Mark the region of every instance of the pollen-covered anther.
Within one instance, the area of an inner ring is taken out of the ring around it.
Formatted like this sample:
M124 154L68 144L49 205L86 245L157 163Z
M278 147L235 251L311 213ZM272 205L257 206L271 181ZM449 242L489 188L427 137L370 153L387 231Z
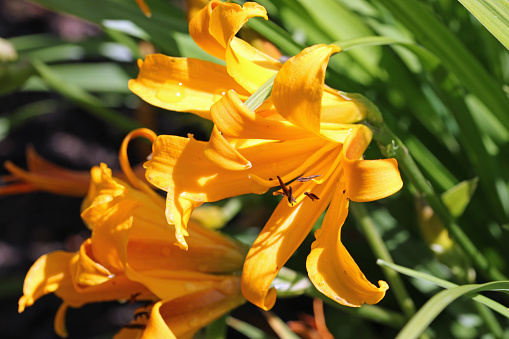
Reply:
M293 207L293 203L297 202L296 201L292 194L292 187L290 186L287 187L284 183L280 176L277 176L277 178L280 184L281 190L281 191L274 192L275 195L280 195L287 196L289 204L290 203Z
M321 199L316 195L314 193L308 192L304 192L304 195L308 196L312 201L317 200Z
M306 182L318 177L322 176L320 175L310 175L312 176L301 177L296 180L296 181L301 182Z

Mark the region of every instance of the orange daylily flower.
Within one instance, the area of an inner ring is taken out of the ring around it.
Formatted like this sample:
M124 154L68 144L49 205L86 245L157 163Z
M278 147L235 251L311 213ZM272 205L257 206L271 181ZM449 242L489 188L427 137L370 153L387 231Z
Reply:
M137 78L129 81L130 90L150 104L173 111L193 113L210 120L210 107L225 95L232 88L243 101L280 70L283 64L262 51L258 50L245 41L235 36L246 22L253 17L268 18L264 6L251 2L245 3L243 7L233 3L224 3L212 0L189 22L189 31L192 38L204 51L226 62L225 66L197 59L172 57L159 54L147 55L144 61L138 61L140 72ZM323 96L322 107L324 120L329 115L335 122L342 118L341 123L353 123L362 120L364 116L357 106L342 97L338 92L327 89ZM270 101L261 108L271 107Z
M150 18L152 14L150 9L144 0L136 0L136 2L140 9L141 9L145 16Z
M26 151L28 171L22 169L14 164L10 161L5 161L4 166L12 175L6 175L1 177L1 181L8 184L0 187L0 195L24 193L39 191L44 191L56 194L71 196L81 197L85 196L88 190L90 180L90 176L89 172L70 170L52 163L46 160L36 153L37 152L30 146Z
M132 338L134 337L139 338L154 339L158 338L165 339L170 339L174 338L183 339L192 339L197 331L201 328L207 325L221 316L239 306L245 302L240 289L240 277L238 277L228 284L217 288L213 288L184 296L179 298L168 301L161 301L153 305L138 309L135 313L135 320L121 330L114 339Z
M178 240L185 248L186 224L193 209L205 202L248 193L262 193L273 187L280 186L285 197L278 206L248 253L242 275L242 290L247 299L264 309L270 309L275 304L276 292L270 285L281 268L305 238L322 212L329 207L321 229L315 233L316 239L307 261L308 275L318 290L338 302L350 306L359 306L365 303L373 304L382 299L388 286L383 280L378 287L367 280L340 241L341 227L347 215L349 201L371 201L386 197L398 191L403 186L395 159L362 160L362 156L372 137L371 131L364 125L344 124L341 120L357 119L359 114L364 114L362 105L349 101L336 101L336 115L323 108L324 97L333 90L324 86L325 69L330 55L340 50L337 46L318 45L306 49L283 65L274 82L272 100L276 109L254 112L248 109L234 91L230 91L211 108L211 117L215 125L209 142L196 141L191 137L159 136L153 144L153 157L145 164L147 179L157 187L167 191L166 214L168 221L175 225ZM290 186L285 183L295 180Z
M126 148L131 136L140 135L138 130L131 133L124 142L121 153L121 162L127 176L139 189L113 177L105 164L92 169L90 190L83 204L82 219L92 232L91 237L84 242L77 253L58 251L45 255L38 259L28 272L19 304L20 313L43 295L53 292L64 301L55 320L57 334L66 336L63 318L68 307L81 307L84 303L133 298L153 301L170 300L190 294L215 288L224 289L236 282L239 278L230 274L241 270L245 254L244 247L218 233L201 227L191 221L189 231L189 242L192 247L186 252L175 246L174 230L167 224L164 215L164 200L136 177L130 168L126 168Z

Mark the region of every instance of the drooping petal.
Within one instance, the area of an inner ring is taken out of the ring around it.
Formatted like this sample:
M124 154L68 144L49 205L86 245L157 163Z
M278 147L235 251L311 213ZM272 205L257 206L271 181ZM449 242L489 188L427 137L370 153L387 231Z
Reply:
M66 338L68 337L68 333L65 322L65 317L68 307L67 303L62 303L58 309L54 320L54 329L56 334L62 338Z
M352 201L363 202L373 201L387 197L395 193L401 189L403 184L398 168L397 160L393 159L367 160L351 160L345 159L344 166L345 176L347 179L347 185L350 198Z
M383 298L388 287L387 283L379 280L379 288L368 281L344 246L341 241L341 228L348 213L348 201L344 179L340 179L335 194L320 229L315 232L316 241L312 245L312 249L307 259L306 265L310 279L319 291L341 304L354 307L359 307L365 303L374 304L378 302Z
M276 301L276 290L270 287L273 280L279 271L305 238L318 218L325 209L330 201L333 191L334 178L321 185L310 184L309 187L313 187L311 192L319 196L319 200L306 199L293 207L288 206L287 202L283 199L278 205L260 234L255 241L247 255L242 274L242 291L247 300L265 310L271 309Z
M253 139L287 140L294 139L301 139L313 137L313 134L306 130L287 122L264 118L247 108L232 89L225 94L225 96L211 107L211 112L212 120L217 127L225 136L234 138Z
M397 161L393 159L367 160L360 160L371 140L372 134L371 130L363 125L359 125L346 137L343 149L344 155L343 167L346 180L346 186L351 200L361 202L371 201L381 199L393 194L401 189L403 184L398 168Z
M134 93L150 104L170 110L193 113L210 120L210 107L222 97L223 93L230 89L234 89L240 96L249 96L247 92L229 76L224 66L197 59L171 57L160 54L147 55L140 67L140 72L137 78L129 81L129 88Z
M23 295L19 301L19 313L23 312L25 308L32 305L36 300L45 295L56 291L63 282L65 283L65 279L69 279L69 266L71 259L76 254L62 251L57 251L40 257L31 267L26 276L23 288Z
M297 55L289 59L282 67L275 79L272 94L272 99L279 114L289 121L301 127L319 134L322 99L324 88L325 71L330 55L340 51L339 46L329 45L316 45L305 49Z

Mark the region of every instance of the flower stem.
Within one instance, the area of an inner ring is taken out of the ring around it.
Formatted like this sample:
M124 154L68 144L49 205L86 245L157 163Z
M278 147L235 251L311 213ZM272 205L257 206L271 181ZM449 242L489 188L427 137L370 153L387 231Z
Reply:
M350 209L368 240L370 246L376 257L383 259L384 261L393 263L393 260L387 248L366 208L363 204L351 202ZM410 297L399 274L395 271L386 267L382 267L386 277L397 301L406 317L409 318L415 313L415 306L413 301Z
M373 137L378 143L383 155L387 157L393 157L397 159L399 166L424 199L435 212L451 235L472 260L474 264L479 270L481 274L490 280L508 280L505 276L487 260L485 256L479 251L473 243L454 220L443 203L440 197L436 193L430 183L426 179L416 164L403 143L384 123L372 124L368 121L373 132Z

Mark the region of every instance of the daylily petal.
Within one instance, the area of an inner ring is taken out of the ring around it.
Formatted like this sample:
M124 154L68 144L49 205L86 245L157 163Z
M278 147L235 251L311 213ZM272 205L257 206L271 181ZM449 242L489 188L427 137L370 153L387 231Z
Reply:
M297 55L289 59L283 66L274 80L274 84L272 92L272 100L279 114L289 121L301 127L319 134L322 99L324 88L325 71L330 55L340 51L340 47L333 45L316 45L305 49Z
M247 108L233 90L229 90L224 97L213 105L210 110L212 119L218 130L222 132L224 136L235 138L252 139L263 139L280 140L301 139L313 137L313 134L306 130L287 122L264 118Z
M252 167L252 164L239 153L225 138L219 131L216 126L214 126L208 143L204 150L204 154L207 159L218 166L224 169L237 171L238 170L246 170Z
M315 232L316 241L312 245L312 249L307 259L306 265L310 279L319 291L341 304L354 307L360 307L363 303L374 304L383 298L388 287L387 282L379 281L379 288L368 281L344 246L341 242L341 228L348 213L348 199L345 191L346 187L344 180L340 180L329 209L326 214L321 228Z
M209 30L212 10L223 3L220 2L222 1L215 0L211 1L196 14L192 18L189 23L189 34L199 47L208 53L220 59L224 60L226 47L214 38Z
M225 60L225 52L228 45L235 35L240 29L251 17L260 16L267 19L267 15L264 7L254 3L247 3L242 7L236 4L230 3L222 3L219 1L212 1L190 20L189 30L190 35L197 44L206 52L220 59Z
M258 50L245 41L235 37L230 43L226 51L225 56L228 74L233 78L245 89L252 94L261 86L277 73L282 68L282 63L266 54Z
M185 226L193 209L205 202L216 201L228 197L250 193L263 194L270 186L278 186L276 181L266 186L249 179L255 176L267 179L278 175L283 176L296 168L306 168L306 161L315 153L323 149L324 140L317 138L280 142L265 142L252 147L236 147L239 152L252 163L253 167L245 171L231 171L225 170L207 160L204 155L204 150L207 143L174 136L159 136L153 145L153 154L151 160L145 163L147 180L157 187L168 192L166 207L166 215L169 223L175 224L177 239L181 245L185 248L184 236L186 236Z
M211 289L186 296L166 302L162 302L159 309L153 310L143 337L141 338L150 338L159 332L152 330L153 322L155 320L159 321L163 320L166 325L177 338L192 338L197 331L211 322L217 319L222 315L243 304L245 300L240 293L239 277L229 279L223 288ZM152 318L154 312L158 312L161 316ZM161 329L157 325L154 329Z
M321 198L316 201L306 199L293 207L289 207L286 201L282 200L276 208L269 220L255 241L247 255L242 274L242 291L247 300L265 310L271 309L276 301L276 289L269 287L279 271L306 237L316 221L329 203L333 192L331 188L335 182L334 178L321 185L312 184L312 192Z
M76 254L62 251L57 251L40 257L31 267L26 276L23 288L24 295L19 299L19 308L18 310L20 313L24 311L25 307L31 306L35 301L44 295L51 293L57 290L66 277L68 279L69 265L71 258Z
M232 88L244 97L250 95L229 76L224 66L197 59L169 57L161 54L147 55L144 62L140 63L140 72L137 78L129 81L129 88L134 93L150 104L170 110L182 112L190 112L210 120L210 107L222 97L223 93Z
M65 323L65 317L67 310L69 306L65 303L62 303L58 309L54 319L54 329L56 334L62 338L67 338L68 336L68 332Z
M218 6L214 7L210 15L210 23L209 30L211 35L225 48L226 48L243 25L252 17L262 17L266 20L268 19L266 11L264 7L254 2L247 2L241 7L240 5L232 3L220 3Z
M98 263L90 257L93 257L91 245L91 239L87 239L81 244L79 252L79 259L77 260L76 267L75 276L74 278L77 284L83 286L92 286L99 285L106 282L112 278L113 273L102 265Z
M367 160L350 160L346 159L343 166L347 180L347 184L349 196L352 201L363 202L373 201L387 197L395 193L401 189L403 184L398 168L397 160L393 159Z
M324 86L324 90L322 98L321 121L323 123L346 124L355 123L364 119L366 114L365 109L364 109L351 100L345 99L340 92L327 86Z

